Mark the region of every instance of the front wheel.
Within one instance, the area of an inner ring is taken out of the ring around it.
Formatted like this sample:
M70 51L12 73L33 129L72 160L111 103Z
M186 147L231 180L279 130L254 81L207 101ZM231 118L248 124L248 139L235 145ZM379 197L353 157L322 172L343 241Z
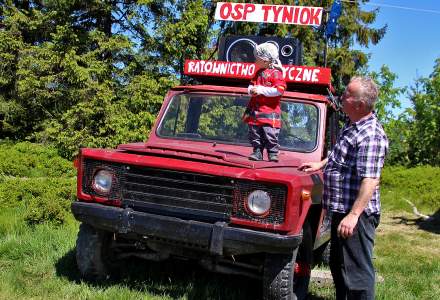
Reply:
M82 277L88 280L102 280L108 278L110 273L110 251L111 233L97 229L87 224L83 223L80 226L76 243L76 259L78 268Z
M310 279L310 273L312 262L312 253L313 249L312 232L310 225L307 221L303 226L303 239L300 245L290 254L267 254L266 256L263 274L263 299L268 300L303 300L307 298Z
M297 298L294 292L294 269L298 248L293 251L293 254L267 254L265 261L263 275L263 300L296 300Z

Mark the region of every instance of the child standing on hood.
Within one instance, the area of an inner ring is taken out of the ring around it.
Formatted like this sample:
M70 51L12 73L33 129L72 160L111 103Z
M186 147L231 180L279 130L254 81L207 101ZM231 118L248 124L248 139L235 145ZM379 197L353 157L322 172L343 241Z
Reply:
M280 100L286 88L286 83L284 79L282 66L278 56L278 48L272 43L267 42L256 46L254 50L254 55L256 58L256 63L257 71L248 88L248 93L252 96L247 107L244 117L244 121L248 124L249 128L248 134L249 140L253 148L253 152L248 158L257 161L263 160L263 150L267 149L269 161L277 162L279 150L278 138L281 126L281 117Z

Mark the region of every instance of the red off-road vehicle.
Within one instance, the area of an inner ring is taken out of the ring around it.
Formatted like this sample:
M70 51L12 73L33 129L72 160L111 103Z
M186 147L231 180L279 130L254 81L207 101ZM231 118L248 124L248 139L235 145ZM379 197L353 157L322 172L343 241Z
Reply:
M168 92L147 142L120 145L116 150L82 148L77 163L78 171L77 200L72 206L73 215L82 223L78 234L76 256L79 270L84 277L94 279L105 278L110 272L109 261L134 256L157 261L177 257L193 259L212 271L249 276L261 279L263 286L263 299L292 299L304 297L309 278L314 255L324 249L329 239L321 207L322 177L320 173L308 174L297 169L302 162L319 161L325 156L331 144L332 128L332 106L327 93L329 82L298 81L298 72L290 70L292 79L282 99L282 127L279 138L280 148L279 162L269 162L266 155L264 161L251 161L247 158L252 151L247 138L247 125L240 120L249 100L246 80L235 82L222 80L209 84L178 86ZM196 69L193 60L192 71L209 76L209 69Z

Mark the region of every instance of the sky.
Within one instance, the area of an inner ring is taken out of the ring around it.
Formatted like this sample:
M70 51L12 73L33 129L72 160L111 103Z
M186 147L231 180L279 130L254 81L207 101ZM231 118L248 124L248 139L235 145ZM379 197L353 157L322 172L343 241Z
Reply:
M436 58L440 58L440 0L371 0L370 3L364 6L364 10L371 10L377 7L380 8L374 27L381 27L386 24L388 25L387 32L382 40L376 45L363 50L368 53L372 54L369 62L370 70L375 71L379 71L380 67L384 64L388 65L391 71L397 74L398 78L395 82L395 85L400 87L413 85L415 77L428 77L432 72ZM409 107L410 103L404 94L400 99L403 108ZM408 9L404 9L390 6L408 7Z

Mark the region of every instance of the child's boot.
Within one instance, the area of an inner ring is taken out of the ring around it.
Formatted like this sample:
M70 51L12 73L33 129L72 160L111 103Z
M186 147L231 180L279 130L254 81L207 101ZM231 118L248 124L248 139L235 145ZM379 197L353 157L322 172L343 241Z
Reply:
M260 148L254 148L254 149L253 153L249 156L249 160L258 161L264 160L263 159L263 154Z
M269 161L273 162L277 162L279 161L278 157L278 153L270 153L268 154L269 158Z

